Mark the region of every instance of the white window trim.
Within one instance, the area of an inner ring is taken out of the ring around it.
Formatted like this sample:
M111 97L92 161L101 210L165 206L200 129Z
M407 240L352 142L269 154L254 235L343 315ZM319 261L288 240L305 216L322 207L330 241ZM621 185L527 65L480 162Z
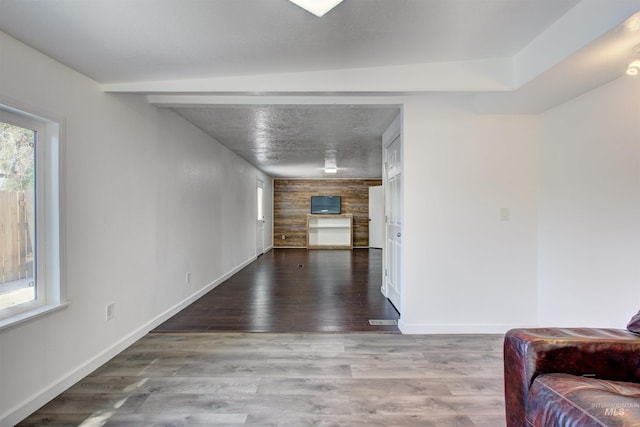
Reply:
M0 331L63 308L67 305L62 266L63 258L62 201L61 192L63 180L62 171L62 121L49 119L44 116L25 112L28 109L19 109L7 106L0 98L0 121L37 131L36 169L36 272L38 295L43 296L35 301L23 304L17 307L3 310L3 316L0 320Z

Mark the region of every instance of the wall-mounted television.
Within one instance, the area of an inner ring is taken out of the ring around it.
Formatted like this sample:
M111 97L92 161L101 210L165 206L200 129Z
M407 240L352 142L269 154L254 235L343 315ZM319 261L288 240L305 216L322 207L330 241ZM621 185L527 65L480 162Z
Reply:
M311 214L341 214L341 196L311 196Z

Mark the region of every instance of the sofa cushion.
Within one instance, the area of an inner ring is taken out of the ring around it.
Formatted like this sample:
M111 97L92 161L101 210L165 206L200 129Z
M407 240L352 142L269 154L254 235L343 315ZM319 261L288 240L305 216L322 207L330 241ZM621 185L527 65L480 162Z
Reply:
M582 427L599 426L635 426L640 425L640 384L626 382L602 380L598 379L557 373L540 375L535 379L530 391L526 408L526 420L528 426L578 426Z
M635 333L636 334L640 334L640 310L638 313L633 316L627 326L627 329L631 332Z
M525 425L525 409L531 385L537 376L548 373L566 373L577 375L593 374L599 378L605 378L612 380L640 383L640 336L621 329L569 328L537 328L533 329L513 329L507 332L504 342L504 367L505 399L507 427L520 427Z

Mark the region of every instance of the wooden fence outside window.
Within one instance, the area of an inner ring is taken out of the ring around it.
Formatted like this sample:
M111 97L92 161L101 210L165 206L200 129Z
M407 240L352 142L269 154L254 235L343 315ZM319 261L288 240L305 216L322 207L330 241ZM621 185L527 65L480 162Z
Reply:
M25 279L33 277L34 243L35 231L33 221L33 195L25 192L0 191L0 261L2 262L1 283Z

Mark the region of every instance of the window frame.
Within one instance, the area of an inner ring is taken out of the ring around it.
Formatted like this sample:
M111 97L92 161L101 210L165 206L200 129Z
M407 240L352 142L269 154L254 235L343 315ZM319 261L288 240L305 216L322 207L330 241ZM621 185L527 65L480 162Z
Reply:
M60 190L62 168L60 162L61 140L60 136L61 128L60 121L48 119L4 104L0 101L0 121L31 130L36 132L35 150L34 181L35 251L34 255L36 288L36 299L16 306L0 309L0 331L5 329L66 306L66 297L62 279L61 203Z

